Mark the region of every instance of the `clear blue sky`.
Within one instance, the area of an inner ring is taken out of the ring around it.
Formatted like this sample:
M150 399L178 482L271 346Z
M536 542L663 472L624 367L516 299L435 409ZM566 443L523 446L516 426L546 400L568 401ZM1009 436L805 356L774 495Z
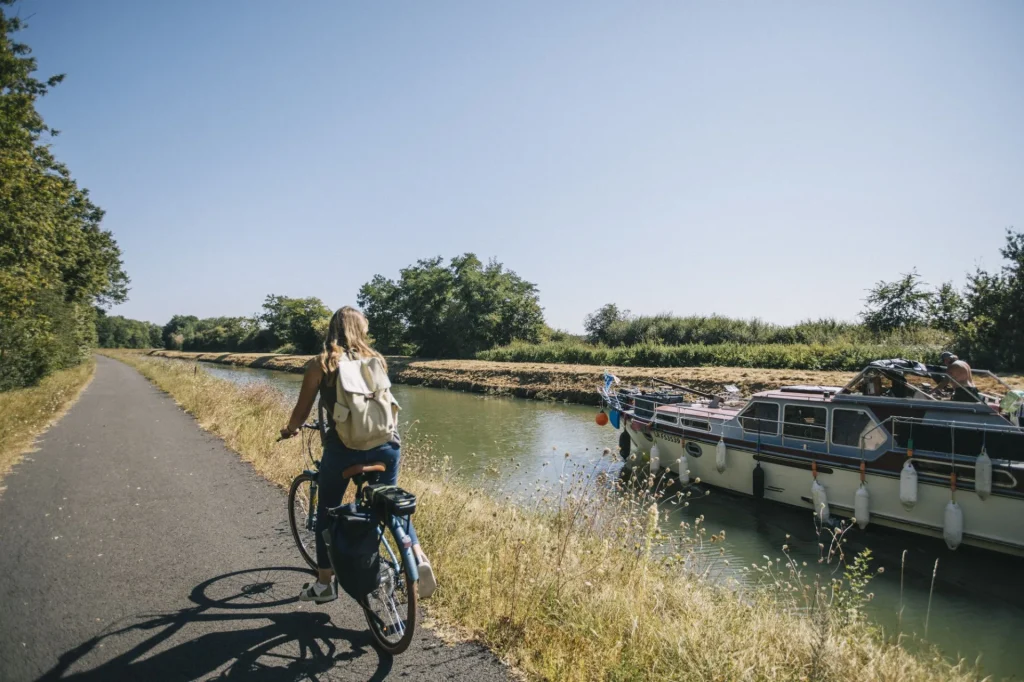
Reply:
M498 259L538 286L549 324L579 331L584 314L611 300L636 312L717 313L785 322L817 316L856 317L868 286L916 266L927 282L958 281L976 265L996 268L1005 227L1024 228L1024 2L478 2L64 2L27 0L14 7L32 26L20 36L34 47L43 75L64 71L68 78L39 105L49 123L62 131L55 149L106 212L133 281L130 301L113 312L162 323L176 312L202 316L251 314L268 293L320 297L333 307L354 302L358 287L376 273L392 276L417 258L471 252Z

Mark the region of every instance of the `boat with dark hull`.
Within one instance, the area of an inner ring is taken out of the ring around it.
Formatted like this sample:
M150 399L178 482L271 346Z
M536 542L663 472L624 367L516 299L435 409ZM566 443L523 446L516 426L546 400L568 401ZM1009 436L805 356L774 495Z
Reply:
M601 395L623 429L621 448L630 465L648 463L655 471L667 470L686 483L698 479L704 484L815 512L824 522L836 517L854 518L863 529L874 523L924 535L942 537L953 550L961 543L1024 556L1024 429L1020 428L1024 392L1013 391L990 372L974 372L988 378L983 391L962 388L940 368L901 360L873 362L844 387L788 386L758 393L744 402L735 391L709 397L682 386L646 390L616 387L617 380L608 376Z

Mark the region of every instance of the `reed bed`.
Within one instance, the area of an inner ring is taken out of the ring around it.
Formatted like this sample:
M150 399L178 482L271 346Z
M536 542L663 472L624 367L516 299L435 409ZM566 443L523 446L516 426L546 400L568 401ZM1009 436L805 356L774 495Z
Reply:
M454 474L445 457L413 437L403 441L403 469L400 483L420 498L414 521L439 578L440 588L429 603L429 612L441 622L478 639L533 680L837 680L977 680L977 672L963 661L949 662L932 651L912 653L890 640L859 615L871 570L853 568L852 578L823 584L781 552L763 566L747 568L756 578L739 585L713 577L704 547L726 541L723 534L709 535L699 519L673 547L659 534L659 516L669 506L690 503L685 491L650 492L647 486L629 488L604 468L578 469L567 455L560 481L553 487L487 492ZM276 430L285 422L289 409L280 393L266 385L240 386L208 376L196 364L111 352L136 368L170 394L207 429L216 434L266 477L284 487L302 467L303 456L298 438L275 445Z
M612 347L571 341L534 344L519 342L478 353L476 359L501 362L560 363L633 367L741 367L775 369L797 369L827 371L855 371L880 358L907 358L929 363L937 363L942 347L935 345L870 344L839 343L835 344L754 344L738 343L671 345L643 343L636 345Z
M54 372L42 380L37 386L0 392L0 480L31 446L36 437L65 412L93 376L95 364L91 359L76 366Z

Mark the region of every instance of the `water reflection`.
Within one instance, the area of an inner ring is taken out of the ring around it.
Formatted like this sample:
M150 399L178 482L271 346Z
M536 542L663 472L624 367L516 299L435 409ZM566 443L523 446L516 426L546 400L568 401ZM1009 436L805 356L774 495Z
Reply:
M923 539L872 526L865 532L853 530L844 548L850 557L861 549L866 539L875 556L874 566L885 566L886 574L875 577L869 589L876 594L867 611L890 635L896 631L901 606L903 633L924 633L933 565L937 557L940 565L929 621L929 639L950 656L960 655L972 661L982 653L985 672L1017 679L1024 664L1024 648L1016 645L1016 632L1024 623L1024 596L1016 583L1024 561L963 547L951 553L940 540ZM595 408L478 395L418 387L394 386L394 394L403 407L401 421L419 435L429 438L464 474L506 490L518 489L527 495L539 486L557 486L568 451L572 465L591 470L616 472L622 467L615 457L601 457L605 447L616 451L618 431L594 425ZM835 570L817 565L819 539L810 513L714 492L706 497L691 497L689 507L664 505L671 512L662 529L668 534L679 533L679 523L704 516L708 534L727 531L724 545L705 543L704 558L720 575L746 579L737 568L764 561L764 555L781 559L784 544L798 564L806 561L808 570ZM294 398L302 376L278 372L206 365L209 373L238 382L269 382ZM902 594L900 569L905 549L906 557Z

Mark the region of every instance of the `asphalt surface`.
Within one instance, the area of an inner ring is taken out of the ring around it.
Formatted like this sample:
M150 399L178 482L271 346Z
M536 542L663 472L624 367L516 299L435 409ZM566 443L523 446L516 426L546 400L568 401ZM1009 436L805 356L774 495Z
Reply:
M509 672L486 650L474 644L447 645L421 627L408 651L394 659L374 649L360 609L346 595L323 607L297 602L296 595L309 576L288 531L285 493L263 479L212 436L204 432L166 396L128 366L100 356L94 380L68 414L43 437L38 448L2 481L7 490L0 494L0 680L182 680L203 679L290 680L505 680Z

